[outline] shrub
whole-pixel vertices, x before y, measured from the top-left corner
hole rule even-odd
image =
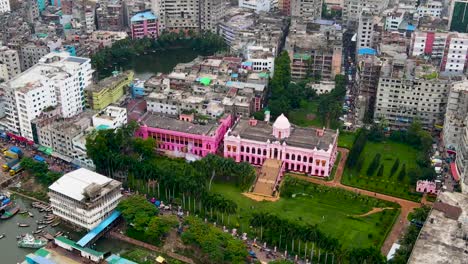
[[[377,173],[377,176],[381,177],[383,175],[384,165],[382,164],[379,169]]]
[[[356,164],[356,168],[355,168],[357,172],[360,172],[363,166],[365,158],[364,160],[364,157],[360,157],[357,162]]]

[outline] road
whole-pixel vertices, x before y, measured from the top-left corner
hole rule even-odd
[[[345,165],[350,150],[343,148],[338,148],[341,154],[341,159],[339,162],[338,167],[333,180],[331,181],[325,181],[320,179],[312,178],[306,176],[294,175],[293,177],[312,182],[316,184],[348,190],[363,195],[374,197],[379,199],[397,203],[401,206],[401,212],[386,239],[381,249],[382,254],[386,257],[393,243],[397,242],[400,237],[403,233],[405,229],[409,224],[407,218],[410,212],[411,212],[416,208],[421,207],[423,203],[419,203],[387,195],[348,186],[341,184],[341,181]]]

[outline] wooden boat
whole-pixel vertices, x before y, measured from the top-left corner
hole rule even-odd
[[[56,237],[63,235],[63,232],[59,231],[53,236]]]
[[[25,210],[22,211],[19,211],[19,214],[26,214],[29,212]]]
[[[46,233],[43,235],[46,239],[51,240],[55,239],[53,238],[55,237],[50,234],[50,233]]]
[[[52,219],[54,220],[44,221],[44,224],[48,225],[54,222],[55,220],[56,219]]]
[[[61,222],[59,221],[59,222],[54,223],[50,226],[52,227],[55,227],[59,225]]]
[[[34,234],[38,234],[42,232],[42,230],[38,230],[31,232]]]
[[[46,225],[40,225],[36,228],[38,229],[42,229],[48,226]]]
[[[23,223],[18,223],[18,226],[21,227],[29,227],[29,224]]]
[[[28,214],[30,217],[34,217],[34,214],[30,212],[28,212]]]
[[[5,220],[10,218],[17,214],[19,211],[20,210],[19,207],[11,207],[6,210],[6,211],[1,214],[0,218],[1,220]]]
[[[5,234],[1,234],[0,237],[0,239],[4,238],[6,235]]]

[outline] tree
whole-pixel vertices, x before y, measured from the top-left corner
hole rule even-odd
[[[381,177],[382,176],[383,176],[384,167],[383,163],[381,166],[380,164],[380,167],[377,173],[377,176]]]
[[[160,239],[172,229],[170,228],[176,227],[178,223],[177,217],[173,216],[153,216],[149,222],[145,231],[145,234],[147,238],[151,241],[156,244],[159,244]]]
[[[356,167],[355,165],[355,170],[358,172],[360,172],[363,166],[365,158],[364,160],[364,157],[360,157],[357,162]]]
[[[372,176],[379,166],[381,157],[381,154],[379,153],[377,153],[374,157],[366,172],[367,176]],[[383,171],[383,168],[382,169]]]
[[[400,161],[399,158],[397,158],[392,166],[390,174],[390,176],[393,176],[396,172],[398,170]]]
[[[117,207],[117,210],[120,211],[123,217],[127,223],[131,224],[133,223],[139,227],[144,226],[148,223],[150,219],[158,213],[156,206],[147,201],[144,196],[138,195],[134,195],[120,201]],[[139,218],[145,218],[140,220]]]
[[[349,168],[353,168],[358,160],[365,146],[367,139],[367,131],[364,129],[360,129],[354,141],[353,146],[348,156],[348,159],[346,164]]]
[[[382,264],[386,263],[385,258],[381,255],[380,250],[379,250],[375,248],[367,248],[363,249],[361,248],[357,248],[359,249],[354,249],[350,251],[349,256],[349,260],[351,264],[373,263],[374,264]]]
[[[403,181],[406,175],[406,164],[403,164],[403,165],[398,175],[398,179],[399,181]]]

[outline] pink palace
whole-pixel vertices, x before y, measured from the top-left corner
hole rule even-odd
[[[283,115],[279,116],[272,125],[268,122],[269,118],[269,113],[267,110],[265,121],[239,119],[227,133],[224,137],[224,157],[229,157],[234,159],[238,162],[245,161],[255,165],[261,166],[268,159],[281,160],[286,171],[292,171],[316,176],[329,177],[337,155],[337,147],[338,131],[326,129],[310,128],[301,128],[290,124],[289,120]]]
[[[183,115],[182,113],[179,118],[166,115],[146,112],[139,120],[142,124],[136,134],[136,136],[145,139],[149,137],[156,139],[158,145],[158,149],[171,156],[191,158],[203,157],[211,153],[216,153],[222,142],[224,136],[228,129],[232,124],[232,119],[231,115],[226,115],[218,121],[213,121],[206,124],[196,124],[192,123],[194,118],[193,114]]]

